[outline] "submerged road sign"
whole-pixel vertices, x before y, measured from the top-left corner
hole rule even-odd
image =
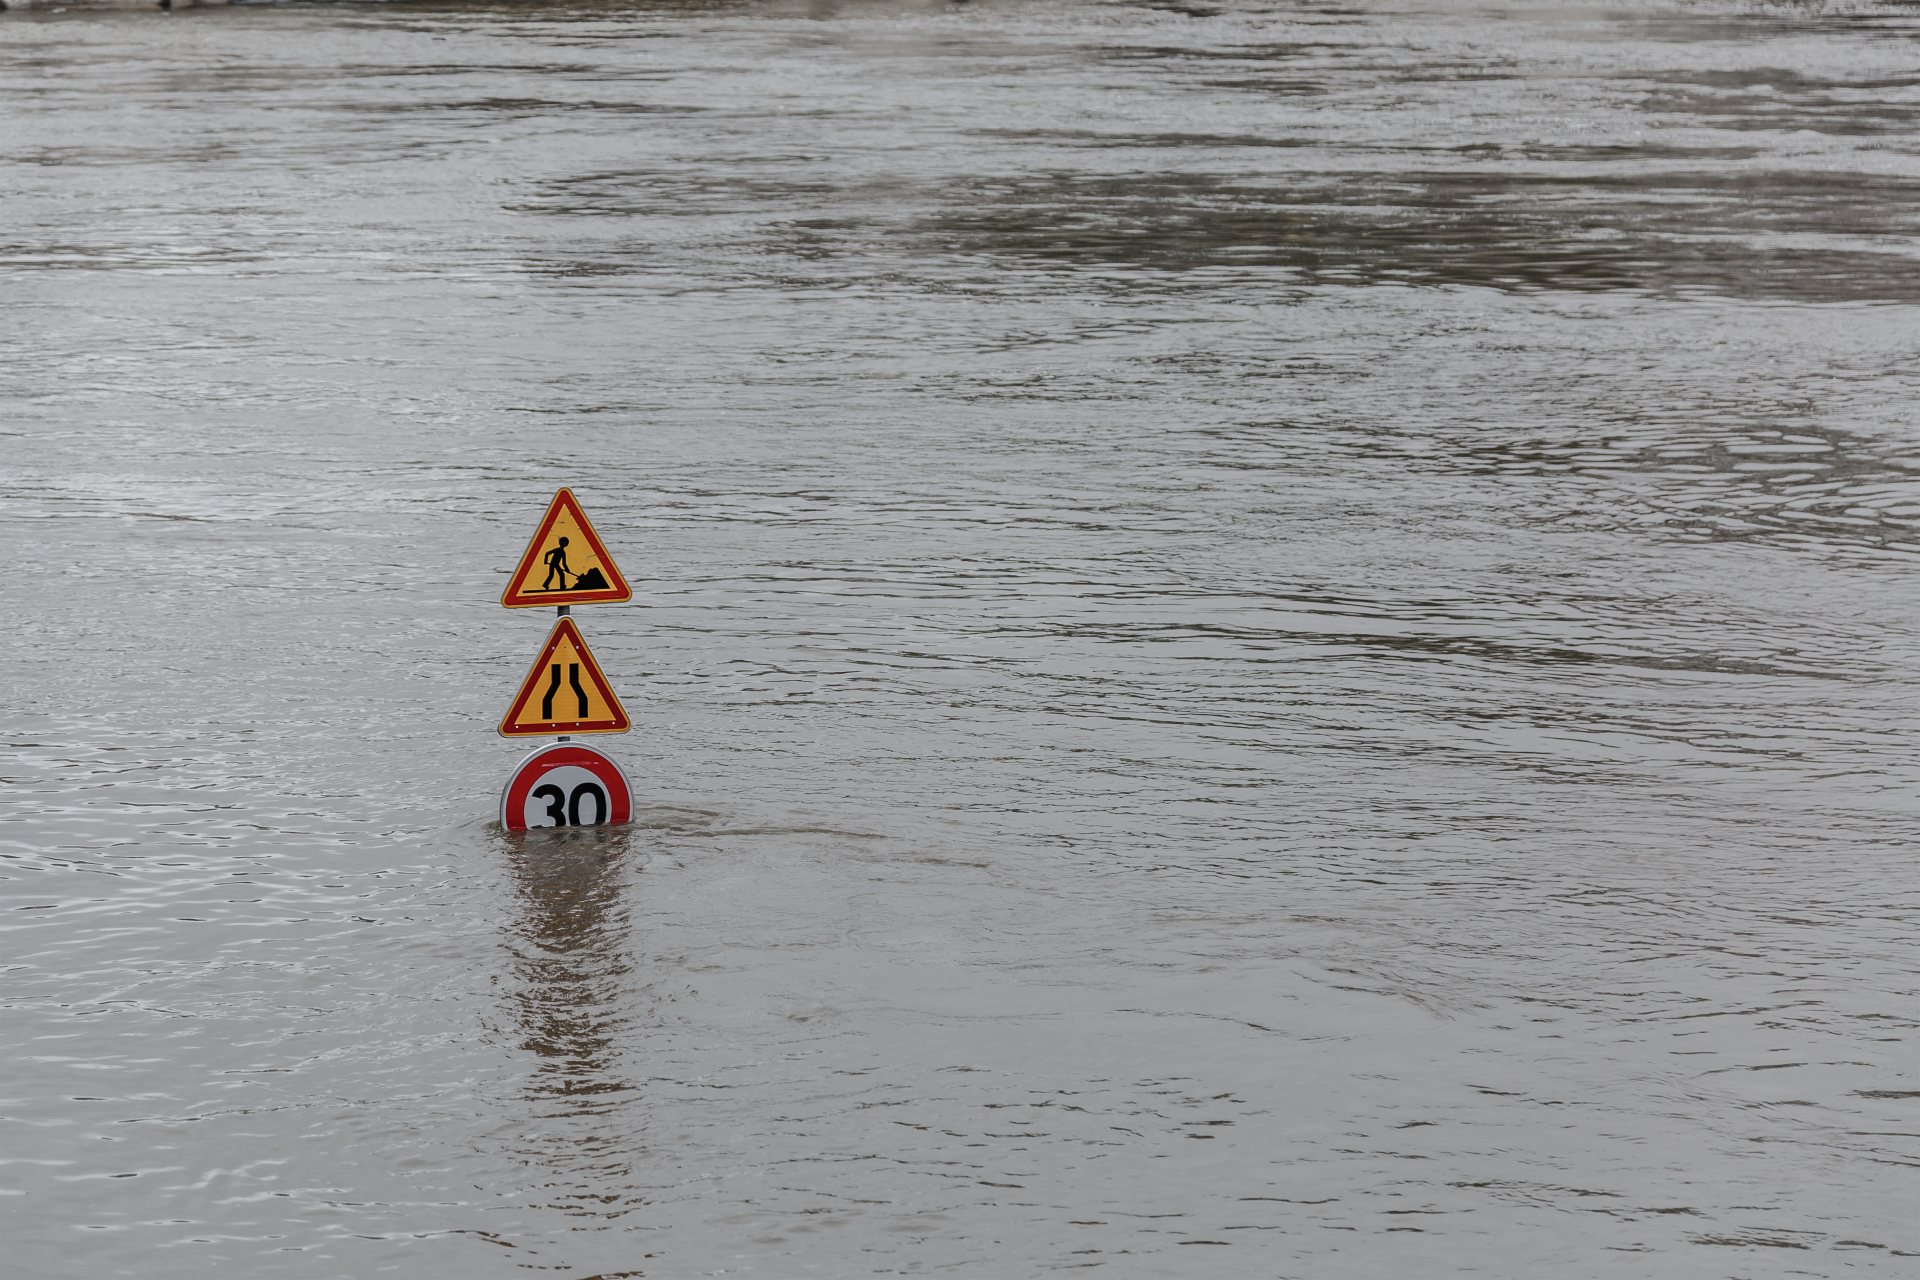
[[[508,608],[516,608],[624,601],[631,598],[631,590],[570,490],[562,487],[556,493],[502,595],[501,603]]]
[[[623,772],[613,760],[590,746],[572,743],[554,743],[533,751],[513,773],[502,793],[500,822],[509,832],[545,827],[613,825],[629,822],[632,811],[631,788]]]
[[[504,736],[540,736],[626,732],[630,726],[629,718],[572,619],[563,616],[553,629],[497,730]]]

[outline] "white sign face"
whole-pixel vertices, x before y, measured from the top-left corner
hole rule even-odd
[[[612,810],[606,789],[598,775],[580,765],[561,765],[541,773],[534,782],[523,805],[523,824],[528,828],[601,825],[608,822]]]

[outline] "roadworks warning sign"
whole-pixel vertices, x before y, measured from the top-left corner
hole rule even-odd
[[[631,590],[570,489],[561,488],[555,495],[503,593],[501,602],[507,609],[625,601],[631,598]]]

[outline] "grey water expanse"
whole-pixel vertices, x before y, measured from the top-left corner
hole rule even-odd
[[[0,14],[0,742],[0,1273],[10,1280],[733,1277],[1662,1280],[1920,1275],[1920,5],[1039,1],[909,7],[821,3],[493,4]],[[574,611],[636,723],[608,746],[637,781],[631,828],[508,837],[493,819],[517,746],[493,728],[553,619],[496,600],[549,495],[572,485],[636,588],[633,603]]]

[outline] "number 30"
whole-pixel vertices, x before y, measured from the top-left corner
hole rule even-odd
[[[535,788],[531,794],[535,798],[546,800],[547,816],[551,818],[553,826],[599,825],[607,819],[609,806],[605,792],[598,784],[588,782],[577,785],[568,796],[560,787],[549,783]],[[592,821],[583,823],[581,819],[581,801],[589,795],[594,801]]]

